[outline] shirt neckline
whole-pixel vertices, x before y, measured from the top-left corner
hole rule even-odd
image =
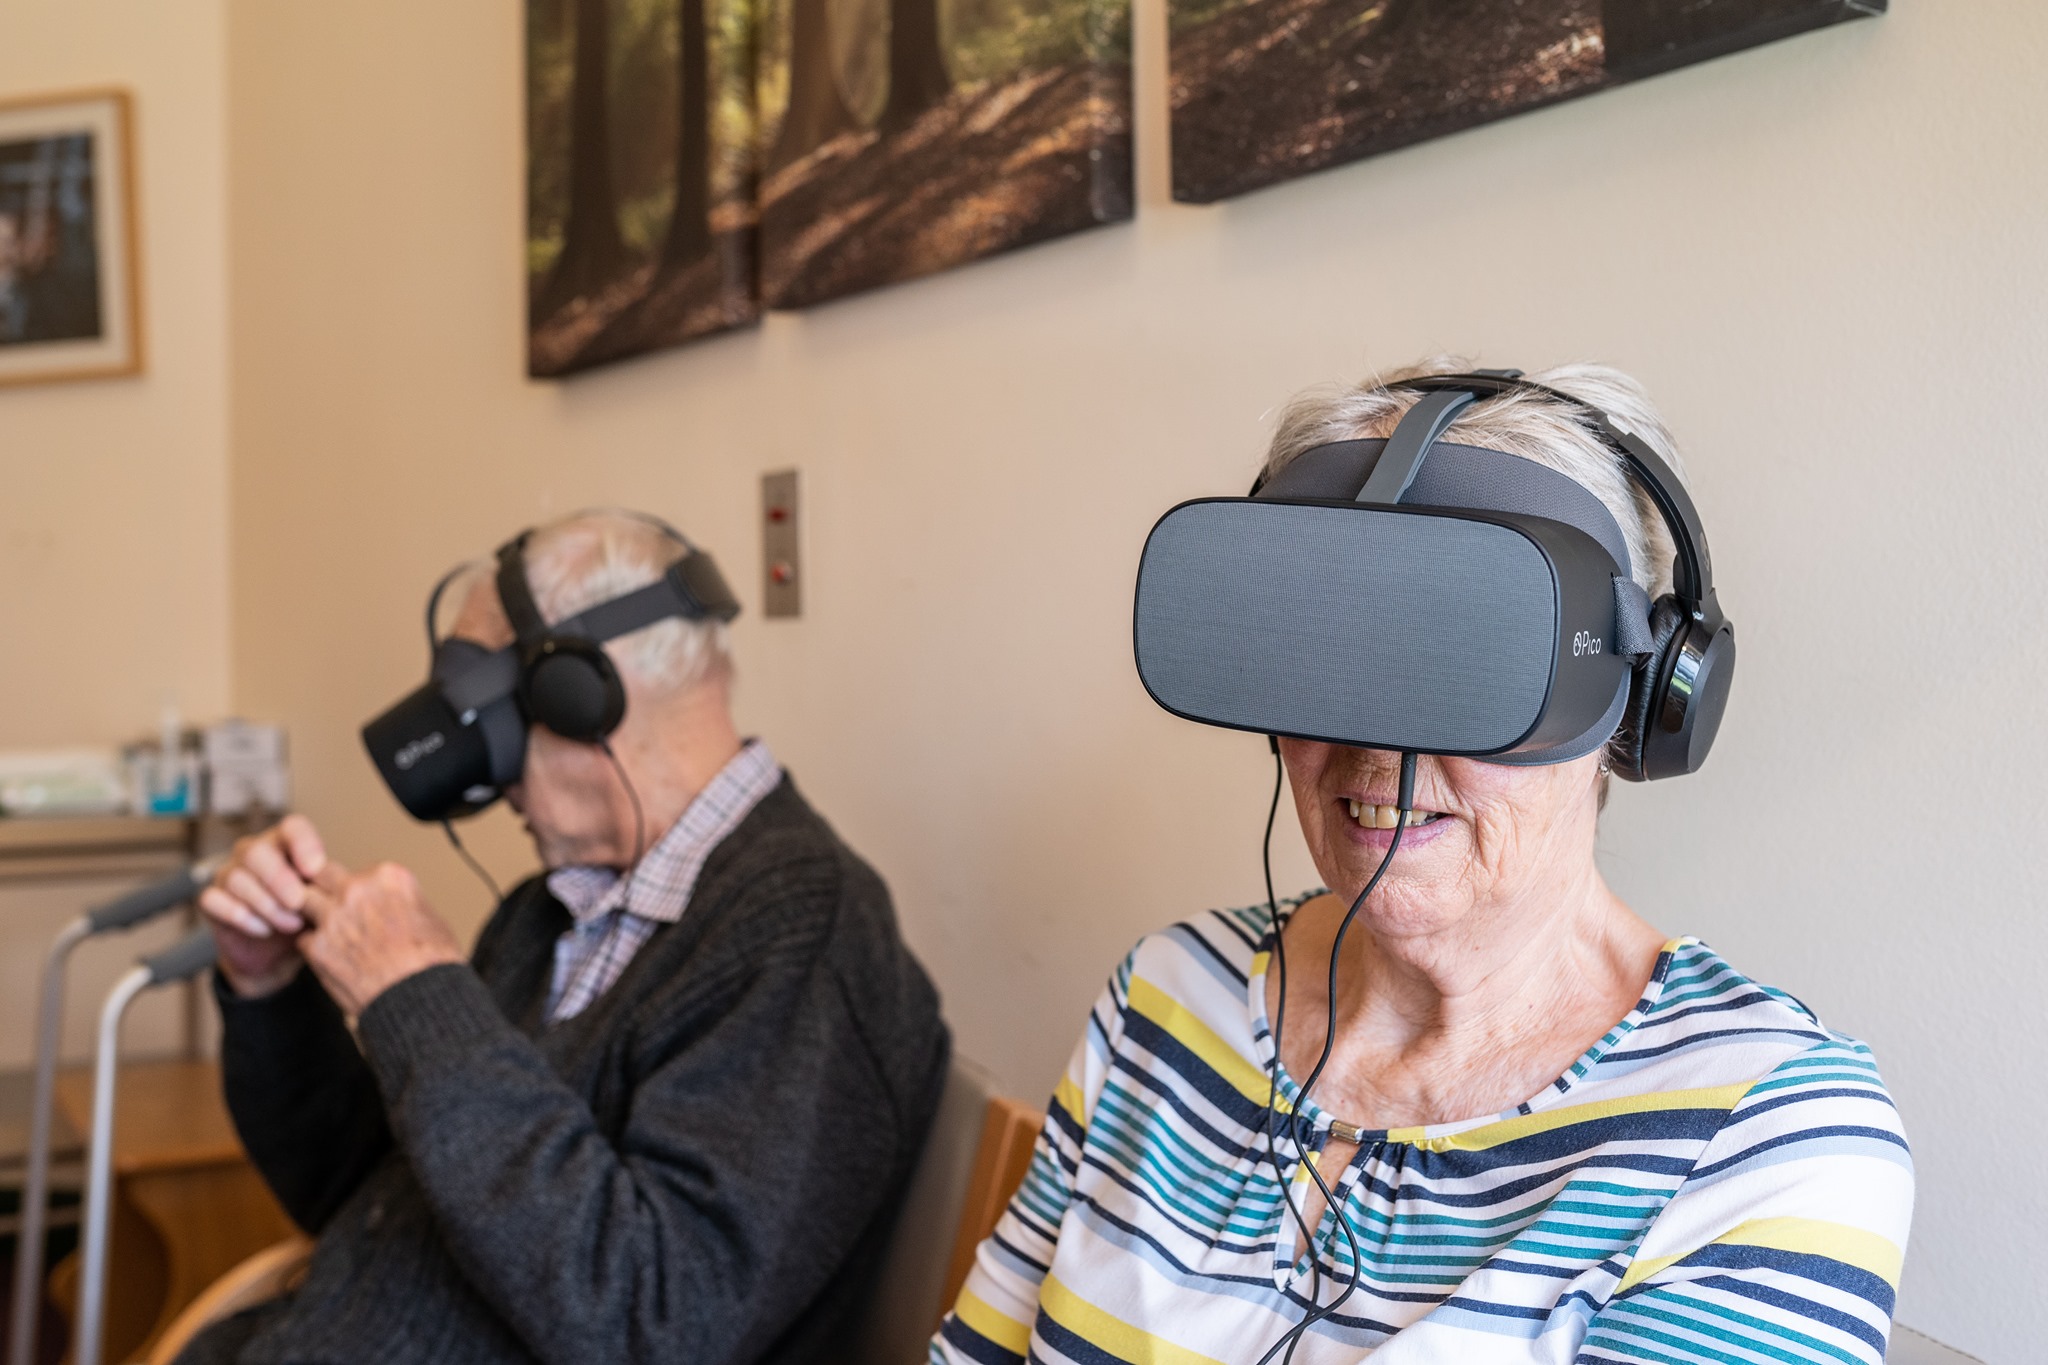
[[[612,913],[625,907],[630,892],[632,915],[664,923],[679,921],[707,855],[781,779],[781,769],[763,740],[747,737],[738,751],[706,784],[630,870],[572,864],[547,873],[547,888],[569,913],[574,931],[597,926]]]
[[[1689,935],[1666,940],[1645,990],[1631,1010],[1534,1096],[1500,1112],[1464,1119],[1389,1129],[1356,1128],[1361,1152],[1372,1143],[1426,1145],[1432,1139],[1470,1132],[1522,1118],[1560,1102],[1658,1006],[1678,950],[1698,941]],[[1246,999],[1257,1066],[1274,1079],[1277,1100],[1285,1105],[1283,1113],[1299,1108],[1312,1133],[1326,1134],[1335,1118],[1311,1096],[1303,1108],[1300,1086],[1278,1059],[1266,1003],[1265,984],[1275,942],[1294,912],[1309,901],[1330,892],[1320,886],[1279,902],[1270,917],[1247,976]]]

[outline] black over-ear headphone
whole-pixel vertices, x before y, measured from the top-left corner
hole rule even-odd
[[[685,553],[653,584],[596,606],[551,627],[545,621],[534,597],[524,555],[533,530],[525,530],[497,550],[496,588],[515,635],[521,663],[516,695],[527,718],[579,743],[602,743],[617,729],[625,714],[625,688],[601,642],[669,616],[729,621],[737,615],[738,604],[710,558],[663,521],[644,518],[684,548]]]
[[[1672,591],[1655,599],[1650,614],[1650,648],[1635,664],[1626,713],[1609,751],[1614,772],[1628,780],[1643,781],[1693,773],[1702,765],[1717,733],[1732,682],[1736,654],[1732,624],[1722,613],[1714,589],[1706,536],[1693,501],[1673,470],[1650,446],[1611,415],[1583,399],[1526,379],[1516,369],[1415,377],[1396,386],[1427,393],[1405,416],[1387,446],[1390,454],[1403,444],[1404,431],[1425,452],[1461,409],[1482,398],[1523,390],[1543,395],[1586,416],[1590,428],[1619,455],[1630,477],[1648,493],[1671,533],[1675,547]]]

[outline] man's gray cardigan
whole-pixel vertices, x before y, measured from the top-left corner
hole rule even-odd
[[[784,780],[709,856],[682,920],[657,930],[606,993],[576,1017],[543,1024],[555,940],[571,920],[538,877],[513,890],[483,929],[470,966],[437,966],[392,986],[362,1013],[354,1043],[339,1012],[308,971],[275,996],[245,1002],[219,990],[225,1027],[222,1055],[228,1103],[253,1160],[292,1217],[319,1238],[306,1281],[293,1295],[209,1330],[180,1359],[187,1362],[671,1362],[796,1365],[841,1346],[938,1102],[950,1047],[933,986],[900,939],[885,885]]]

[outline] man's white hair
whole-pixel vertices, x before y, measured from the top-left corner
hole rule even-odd
[[[1446,442],[1488,448],[1534,460],[1568,476],[1598,496],[1615,518],[1625,538],[1634,579],[1654,598],[1670,590],[1673,541],[1655,505],[1626,471],[1622,459],[1589,424],[1584,413],[1524,389],[1481,399],[1461,410],[1441,438]],[[1471,364],[1457,357],[1439,357],[1353,385],[1313,389],[1295,398],[1282,413],[1264,465],[1268,479],[1309,448],[1338,441],[1387,438],[1422,393],[1397,387],[1404,380],[1427,375],[1469,372]],[[1629,375],[1610,367],[1582,362],[1531,373],[1526,378],[1604,410],[1653,449],[1683,481],[1685,472],[1670,434],[1643,387]]]
[[[532,591],[544,619],[551,625],[592,606],[656,582],[671,564],[683,557],[686,548],[656,522],[632,512],[603,509],[575,513],[537,528],[526,545],[525,562]],[[727,624],[713,619],[693,621],[673,616],[609,641],[604,647],[623,674],[656,693],[680,692],[733,669]]]

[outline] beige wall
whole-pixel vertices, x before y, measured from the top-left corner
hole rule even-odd
[[[517,7],[494,3],[289,5],[243,0],[230,6],[235,701],[292,726],[303,801],[348,859],[412,858],[449,911],[474,925],[484,898],[433,834],[411,828],[374,782],[353,727],[422,674],[419,604],[434,574],[530,520],[580,504],[618,500],[670,514],[714,547],[757,600],[756,475],[796,463],[809,497],[809,615],[798,623],[742,620],[743,716],[894,885],[911,938],[941,981],[961,1044],[1027,1095],[1046,1091],[1103,976],[1138,933],[1211,904],[1253,898],[1268,759],[1259,740],[1176,723],[1146,701],[1128,661],[1129,581],[1144,531],[1175,499],[1242,488],[1277,404],[1298,387],[1453,347],[1496,365],[1603,357],[1644,376],[1685,438],[1745,655],[1717,759],[1698,780],[1616,793],[1603,843],[1617,885],[1656,922],[1697,933],[1877,1046],[1919,1147],[1924,1195],[1902,1316],[1993,1361],[2020,1362],[2048,1331],[2038,1256],[2048,1183],[2030,1137],[2043,1128],[2039,905],[2043,670],[2037,376],[2048,368],[2045,13],[2021,0],[1919,6],[1202,210],[1164,202],[1159,0],[1141,2],[1144,196],[1138,221],[559,385],[522,381],[520,28]],[[525,865],[502,818],[479,833],[501,871]],[[1290,835],[1282,883],[1312,876]]]
[[[0,748],[106,742],[153,730],[164,694],[174,692],[190,714],[211,718],[227,705],[225,16],[217,0],[162,6],[123,0],[11,0],[0,20],[0,96],[113,85],[129,88],[134,97],[147,373],[129,378],[0,390],[0,638],[10,642],[0,678]]]
[[[147,373],[139,377],[0,390],[0,667],[0,749],[105,744],[154,731],[165,694],[175,694],[189,717],[212,719],[228,706],[227,354],[225,5],[213,0],[163,5],[124,0],[9,0],[0,10],[0,97],[108,86],[126,87],[134,98]],[[0,892],[0,1001],[28,1001],[41,949],[65,918],[107,886],[74,885]],[[88,1047],[95,1003],[141,945],[131,942],[81,957],[72,997],[71,1051]],[[162,1046],[175,1026],[176,1011],[168,997],[140,1005],[128,1032],[138,1047]],[[0,1009],[0,1067],[21,1065],[31,1049],[26,1006]]]

